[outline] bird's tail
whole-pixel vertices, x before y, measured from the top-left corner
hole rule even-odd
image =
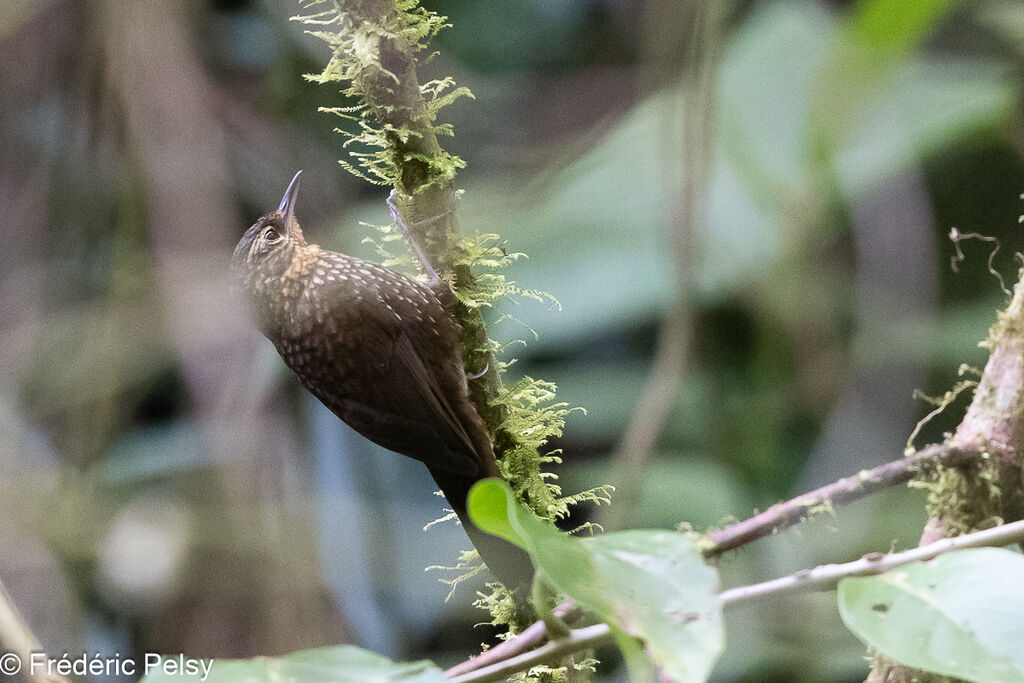
[[[485,532],[477,527],[469,517],[466,504],[469,490],[480,477],[470,477],[446,471],[430,469],[431,474],[462,523],[466,532],[481,558],[493,575],[511,591],[517,591],[517,604],[524,604],[529,595],[534,573],[533,563],[525,551],[503,539]]]

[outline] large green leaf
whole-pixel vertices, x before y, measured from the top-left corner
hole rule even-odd
[[[259,657],[247,660],[214,660],[205,683],[254,683],[287,681],[291,683],[358,683],[400,681],[404,683],[442,683],[445,679],[442,671],[430,662],[394,663],[386,658],[353,646],[336,646],[297,652],[279,658]],[[143,678],[143,683],[179,683],[184,680],[200,680],[202,672],[193,676],[182,676],[182,663],[199,661],[172,657],[165,657],[171,669],[156,667]]]
[[[717,594],[717,573],[703,562],[696,536],[659,530],[639,530],[606,534],[580,540],[557,530],[517,503],[507,484],[494,478],[478,483],[471,491],[468,503],[471,516],[480,527],[530,551],[541,578],[611,625],[634,673],[638,668],[635,644],[626,635],[642,639],[652,661],[673,681],[705,681],[723,647],[721,602]]]
[[[983,548],[947,554],[928,562],[909,565],[878,576],[844,579],[839,585],[839,609],[845,624],[864,641],[900,663],[920,669],[986,683],[1024,682],[1024,556],[1005,549]]]

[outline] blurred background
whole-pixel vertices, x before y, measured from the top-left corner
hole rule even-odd
[[[993,243],[963,241],[965,260],[953,269],[950,229],[1000,238],[993,266],[1012,285],[1018,267],[1024,139],[1019,86],[1024,59],[1024,4],[1012,0],[940,1],[424,0],[454,24],[437,38],[422,80],[452,75],[477,95],[444,110],[457,131],[448,148],[466,160],[460,218],[464,229],[500,233],[511,250],[529,253],[508,275],[523,286],[552,292],[563,310],[528,302],[506,309],[538,334],[510,321],[490,329],[499,340],[528,339],[511,371],[557,382],[562,400],[588,409],[568,421],[558,475],[567,494],[608,482],[619,488],[611,508],[579,510],[576,520],[601,522],[608,529],[721,525],[804,490],[899,457],[916,422],[934,407],[913,392],[940,396],[957,382],[960,365],[983,366],[982,340],[1006,296],[986,265]],[[455,663],[494,636],[471,603],[478,585],[462,585],[448,602],[442,578],[469,541],[452,522],[422,530],[445,510],[423,468],[358,438],[305,394],[231,297],[226,269],[233,244],[258,215],[274,208],[294,171],[305,169],[298,214],[308,237],[325,246],[373,259],[365,223],[385,223],[384,190],[353,178],[338,165],[344,139],[317,106],[347,105],[335,90],[300,77],[321,70],[329,51],[290,20],[299,4],[266,0],[2,0],[0,18],[0,458],[0,576],[48,650],[244,657],[349,641],[394,658]],[[737,609],[727,614],[727,652],[715,672],[720,681],[857,681],[866,676],[865,648],[839,623],[832,594]],[[766,579],[814,564],[915,545],[925,520],[923,492],[903,489],[874,497],[722,558],[725,586]],[[957,422],[967,394],[921,431],[917,444],[937,439]],[[623,677],[610,650],[603,676]]]

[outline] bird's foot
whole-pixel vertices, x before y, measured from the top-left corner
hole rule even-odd
[[[410,227],[431,223],[451,215],[455,209],[454,205],[448,208],[444,213],[428,218],[410,223],[405,220],[398,206],[397,200],[400,195],[398,189],[393,189],[386,200],[392,218],[396,225],[400,226],[411,247],[419,260],[424,271],[428,278],[428,283],[432,288],[438,284],[441,279],[427,258],[425,253],[411,232]],[[456,194],[456,199],[461,195]]]
[[[489,370],[489,362],[483,370],[478,373],[472,374],[467,373],[467,379],[471,380],[475,380],[480,378],[484,376]]]

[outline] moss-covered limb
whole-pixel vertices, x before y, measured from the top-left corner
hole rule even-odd
[[[373,183],[395,187],[389,201],[397,226],[378,226],[380,236],[373,240],[389,266],[412,264],[407,255],[389,253],[385,247],[407,229],[442,279],[437,287],[444,296],[453,295],[452,306],[462,331],[461,342],[471,398],[491,433],[501,469],[521,499],[543,517],[552,521],[567,514],[569,505],[583,500],[606,503],[609,486],[564,497],[550,474],[540,472],[545,465],[558,462],[558,453],[543,453],[549,439],[560,435],[569,407],[556,401],[553,385],[527,377],[505,386],[500,377],[510,363],[498,360],[496,353],[502,347],[488,337],[482,311],[512,296],[558,303],[543,293],[521,289],[499,271],[523,255],[508,252],[497,236],[475,232],[460,237],[456,220],[458,196],[453,180],[463,161],[442,149],[437,137],[452,134],[451,126],[437,122],[440,109],[470,92],[447,78],[422,83],[418,73],[419,59],[431,37],[446,25],[445,18],[419,7],[419,0],[300,0],[307,13],[295,19],[313,27],[309,32],[327,41],[333,52],[324,72],[307,77],[316,82],[342,84],[342,93],[358,102],[354,107],[323,108],[344,120],[337,130],[348,138],[349,159],[341,162],[350,172]],[[509,624],[517,612],[507,592],[498,591],[482,596],[478,603],[490,610],[495,624]],[[463,557],[455,569],[472,571]]]
[[[451,134],[450,126],[436,123],[438,111],[462,95],[471,95],[466,88],[457,88],[450,77],[421,84],[417,71],[418,58],[433,35],[446,26],[445,18],[418,6],[418,0],[307,0],[303,6],[314,13],[296,18],[319,28],[310,32],[325,40],[332,48],[332,56],[322,73],[307,77],[319,83],[339,82],[347,85],[342,92],[361,101],[357,107],[323,109],[357,122],[358,132],[338,128],[350,138],[346,145],[354,162],[341,162],[351,171],[372,182],[394,186],[398,192],[395,203],[411,232],[420,241],[435,267],[442,272],[450,271],[451,241],[458,232],[454,220],[456,197],[451,180],[464,162],[442,150],[437,135]]]
[[[919,485],[929,489],[928,505],[929,519],[918,544],[926,545],[944,537],[958,536],[1003,523],[1024,519],[1024,271],[1022,269],[1007,308],[999,313],[986,341],[981,344],[990,349],[990,355],[977,386],[972,402],[950,441],[951,446],[979,454],[973,461],[954,469],[940,468]],[[884,681],[888,683],[945,683],[949,678],[908,668],[880,656],[874,660],[868,682]]]
[[[1024,279],[1019,279],[1007,308],[1000,313],[983,345],[990,349],[990,355],[977,386],[972,402],[951,441],[953,445],[983,454],[969,471],[941,472],[931,487],[929,502],[929,514],[949,533],[963,533],[1004,521],[1012,521],[1024,518],[1024,487],[1021,482],[1024,469]]]
[[[974,447],[989,445],[1000,459],[1019,464],[1019,459],[1014,456],[1024,445],[1024,346],[1024,279],[1016,284],[1008,307],[999,313],[987,340],[980,345],[990,349],[990,356],[980,379],[972,402],[954,437],[956,442]]]
[[[344,94],[361,102],[351,108],[324,108],[355,123],[358,132],[338,128],[350,138],[346,143],[354,162],[341,162],[352,172],[370,181],[395,187],[392,201],[397,217],[423,248],[432,265],[458,292],[473,291],[478,285],[471,268],[475,254],[462,254],[455,246],[458,230],[455,218],[457,197],[452,180],[462,161],[441,149],[437,135],[451,133],[450,126],[436,124],[438,112],[457,97],[470,94],[465,88],[457,88],[450,77],[421,84],[416,61],[428,42],[445,25],[445,18],[421,8],[416,0],[307,0],[302,4],[309,13],[295,19],[317,28],[309,32],[325,40],[332,48],[332,58],[321,73],[308,78],[321,83],[342,83]],[[493,358],[479,308],[469,305],[459,296],[455,312],[462,326],[466,367],[472,372],[498,366]],[[495,433],[504,416],[502,409],[490,407],[501,388],[496,372],[489,372],[471,384],[472,397],[489,428]]]
[[[504,298],[521,296],[554,302],[540,292],[521,289],[498,272],[523,255],[508,253],[494,235],[474,233],[460,238],[456,218],[458,196],[452,180],[463,162],[442,150],[437,136],[453,132],[447,125],[436,123],[440,109],[468,92],[446,77],[420,85],[417,58],[430,38],[446,24],[444,18],[420,8],[415,0],[308,0],[306,8],[321,10],[303,19],[324,28],[313,31],[333,47],[331,62],[314,81],[347,83],[344,93],[363,102],[359,107],[327,110],[355,121],[359,129],[346,144],[371,150],[351,152],[358,166],[349,163],[347,168],[373,181],[395,186],[392,203],[399,220],[422,246],[430,262],[455,292],[454,313],[461,326],[464,363],[469,373],[483,375],[470,381],[471,398],[492,434],[501,466],[518,494],[541,516],[551,519],[566,514],[568,502],[556,485],[540,476],[541,465],[558,457],[538,454],[549,438],[560,435],[568,407],[556,402],[552,385],[529,379],[504,387],[500,375],[505,366],[494,355],[499,346],[490,340],[481,313]],[[604,490],[581,495],[599,502],[607,499]]]

